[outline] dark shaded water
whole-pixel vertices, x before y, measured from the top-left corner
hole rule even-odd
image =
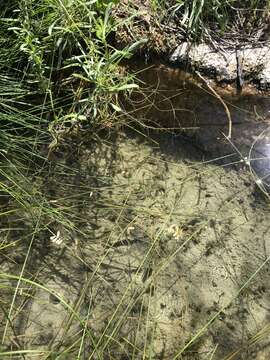
[[[216,88],[214,84],[210,84],[222,98],[229,110],[232,121],[232,138],[227,140],[228,130],[228,118],[223,104],[206,85],[191,76],[180,70],[160,65],[154,65],[146,69],[138,66],[138,77],[143,84],[143,91],[134,92],[131,98],[125,101],[125,106],[129,113],[129,117],[149,129],[164,129],[171,132],[176,136],[188,138],[211,158],[222,158],[228,160],[227,155],[232,154],[228,161],[243,162],[252,169],[259,185],[270,186],[270,161],[269,157],[270,151],[270,132],[269,128],[270,120],[270,101],[268,96],[249,87],[244,88],[242,95],[237,95],[235,89],[231,87],[221,88]]]

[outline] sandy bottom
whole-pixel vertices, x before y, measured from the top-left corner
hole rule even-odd
[[[65,212],[76,228],[68,230],[60,223],[50,223],[34,237],[29,236],[28,224],[21,224],[22,229],[13,230],[8,237],[17,242],[14,247],[4,249],[1,254],[1,271],[19,275],[32,238],[30,254],[24,272],[24,278],[31,279],[32,283],[21,281],[12,315],[12,326],[7,324],[3,350],[12,349],[40,350],[39,359],[47,359],[50,351],[50,359],[187,359],[194,360],[247,359],[266,360],[270,358],[270,262],[270,221],[269,200],[261,194],[248,170],[243,165],[225,166],[217,165],[213,162],[203,163],[205,155],[189,141],[164,134],[152,138],[122,133],[105,141],[89,141],[75,154],[72,148],[61,150],[61,154],[51,164],[44,181],[44,191],[56,208],[66,208]],[[16,281],[12,279],[1,280],[3,287],[1,308],[8,312]],[[7,320],[3,315],[2,332]],[[26,360],[34,357],[26,354]]]

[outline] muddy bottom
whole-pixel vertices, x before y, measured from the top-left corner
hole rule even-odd
[[[64,143],[45,166],[43,174],[36,174],[32,179],[46,196],[55,214],[54,218],[38,212],[32,214],[32,221],[37,224],[34,230],[28,216],[16,212],[2,217],[0,321],[1,319],[2,354],[17,351],[13,358],[32,359],[34,355],[39,359],[115,359],[119,360],[162,359],[218,360],[245,359],[268,360],[270,356],[269,325],[270,295],[269,283],[270,277],[269,145],[268,115],[269,99],[262,94],[233,95],[226,89],[220,90],[230,112],[233,126],[231,139],[227,139],[228,119],[220,100],[181,73],[161,67],[143,73],[144,90],[123,101],[125,123],[132,129]],[[23,274],[18,283],[18,274]]]
[[[16,279],[1,277],[2,337],[5,331],[2,351],[25,350],[18,358],[32,359],[34,350],[38,359],[186,359],[194,360],[215,359],[247,359],[266,360],[270,358],[269,326],[270,294],[270,257],[269,226],[270,222],[269,201],[256,185],[247,165],[240,161],[219,165],[214,161],[204,162],[206,154],[186,138],[165,133],[145,136],[124,132],[100,142],[92,140],[81,145],[75,155],[73,149],[61,149],[51,164],[44,182],[45,191],[56,209],[63,208],[77,226],[69,230],[57,222],[50,224],[36,236],[30,235],[26,225],[16,229],[10,218],[10,231],[1,244],[15,243],[1,251],[1,272],[16,275],[21,271],[27,250],[31,247],[24,271],[24,277],[19,284],[11,322],[5,321],[16,286]]]

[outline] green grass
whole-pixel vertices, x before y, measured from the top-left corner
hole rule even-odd
[[[9,62],[2,62],[2,71],[9,70],[13,72],[15,68],[19,78],[23,80],[43,96],[45,96],[50,109],[54,117],[58,119],[72,113],[85,115],[88,123],[94,124],[100,122],[117,107],[117,96],[119,92],[131,90],[135,85],[130,76],[121,73],[118,65],[121,60],[129,57],[140,42],[120,51],[113,48],[107,41],[112,32],[116,30],[119,25],[110,15],[113,2],[99,1],[90,2],[82,1],[63,1],[59,0],[41,1],[26,1],[13,2],[13,10],[9,5],[1,20],[2,39],[4,43],[7,35],[11,45],[9,49]],[[70,99],[65,104],[61,103],[62,111],[57,108],[58,96],[62,99],[69,95]],[[123,22],[128,22],[126,18]]]
[[[85,346],[85,339],[89,342],[91,335],[85,321],[73,308],[79,308],[83,297],[75,304],[69,305],[61,296],[35,281],[36,274],[31,273],[32,256],[36,248],[42,248],[41,238],[46,234],[45,243],[61,226],[61,234],[81,233],[77,225],[81,220],[76,212],[79,206],[86,206],[88,196],[91,201],[92,187],[86,185],[78,190],[70,180],[80,172],[68,166],[51,160],[52,154],[58,147],[68,142],[80,128],[86,128],[88,132],[89,142],[97,129],[110,127],[114,127],[121,109],[118,103],[118,94],[131,92],[136,86],[131,75],[125,74],[119,66],[119,62],[131,55],[144,39],[122,50],[115,49],[107,40],[119,24],[110,16],[113,2],[105,1],[71,1],[51,0],[34,1],[13,1],[1,6],[0,31],[0,115],[1,127],[0,138],[1,160],[0,172],[1,208],[1,224],[8,229],[8,234],[19,234],[18,239],[12,241],[8,235],[1,245],[4,257],[10,247],[23,246],[18,252],[24,258],[17,275],[5,274],[1,271],[1,283],[7,279],[13,280],[16,286],[10,288],[11,294],[9,308],[1,320],[2,344],[6,344],[6,338],[11,330],[16,338],[13,322],[17,315],[22,313],[23,304],[20,300],[22,288],[28,287],[27,292],[35,296],[37,289],[48,291],[62,303],[70,317],[69,323],[80,320],[83,331],[74,344],[61,351],[61,358],[75,352],[80,359]],[[1,353],[2,357],[14,358],[34,355],[55,358],[60,356],[58,350],[54,351],[49,349],[44,352],[21,348],[14,351],[8,345]],[[49,195],[45,184],[53,179],[60,182],[56,188],[63,188],[62,195],[57,198]],[[1,297],[1,308],[6,308],[5,299]],[[24,227],[20,228],[17,222],[23,222]],[[91,341],[95,349],[95,341],[92,337]],[[101,350],[97,348],[95,353],[99,354]],[[85,284],[85,292],[89,285]],[[129,21],[125,18],[122,23]]]
[[[139,87],[135,75],[125,72],[120,62],[129,58],[147,39],[143,38],[120,50],[112,46],[114,33],[134,17],[118,19],[112,16],[112,10],[118,1],[54,0],[15,0],[0,4],[0,157],[0,214],[1,230],[4,234],[0,244],[1,257],[11,266],[0,270],[0,309],[1,334],[0,357],[12,359],[38,358],[43,359],[118,359],[124,355],[129,359],[153,359],[157,320],[152,319],[159,316],[158,301],[155,291],[162,277],[181,253],[208,224],[209,219],[201,218],[197,229],[190,233],[172,252],[164,254],[161,245],[166,239],[172,215],[182,217],[174,203],[166,214],[160,209],[154,210],[138,201],[137,195],[148,198],[153,190],[134,183],[113,184],[114,160],[113,147],[107,139],[98,134],[101,129],[112,131],[137,120],[121,108],[121,95],[129,97],[133,90]],[[195,40],[202,36],[206,30],[218,26],[218,34],[225,34],[233,26],[237,30],[242,19],[249,18],[244,27],[245,34],[251,34],[251,28],[262,26],[269,7],[268,2],[251,0],[244,3],[237,1],[202,0],[165,2],[153,0],[150,4],[152,10],[157,12],[167,7],[168,13],[177,17],[188,38]],[[118,294],[113,307],[109,309],[103,328],[95,332],[89,324],[94,297],[91,292],[94,283],[98,288],[108,285],[106,267],[110,267],[107,262],[127,232],[131,231],[135,224],[148,240],[145,252],[131,278],[124,278],[124,293]],[[66,314],[62,334],[47,341],[43,350],[35,348],[34,338],[25,340],[17,335],[18,319],[27,317],[27,302],[34,299],[45,306],[46,302],[38,291],[54,297]],[[61,252],[68,255],[66,272],[70,275],[69,260],[76,262],[87,271],[75,300],[66,299],[63,294],[46,285],[47,277],[42,273],[50,259],[57,264]],[[184,345],[173,351],[172,359],[182,359],[212,327],[220,314],[239,298],[268,263],[269,256],[256,269],[251,271],[239,287],[239,291],[195,333],[190,332]],[[270,332],[267,326],[249,339],[248,346],[265,339]],[[75,158],[81,159],[85,143],[92,145],[90,161],[78,164]],[[61,248],[52,247],[49,239],[58,232],[65,239]],[[100,230],[98,219],[110,220],[115,226]],[[244,349],[240,348],[226,358],[231,360]],[[181,185],[198,177],[197,171],[184,181]],[[133,316],[135,320],[130,331],[125,330]],[[98,152],[100,140],[107,151]],[[77,333],[69,335],[75,323],[78,327]],[[216,348],[209,354],[209,359],[215,359]],[[89,252],[85,256],[79,248],[87,248]],[[126,171],[137,172],[132,169],[122,169],[119,176]],[[130,263],[122,271],[128,275]],[[140,282],[142,272],[146,280]],[[144,166],[144,159],[137,165]],[[83,313],[80,309],[87,303]],[[201,170],[200,177],[207,171]],[[110,197],[115,190],[115,198]],[[113,266],[110,271],[118,271]]]
[[[49,156],[64,140],[82,128],[88,129],[92,132],[101,127],[113,127],[121,110],[118,103],[118,94],[131,91],[137,87],[131,76],[122,72],[118,64],[122,59],[130,57],[132,53],[144,40],[120,51],[115,49],[107,42],[107,38],[117,29],[118,24],[110,15],[113,2],[105,1],[79,1],[41,0],[37,1],[26,0],[22,1],[11,1],[7,5],[1,4],[0,32],[0,44],[6,44],[0,47],[0,120],[3,125],[0,136],[1,154],[6,164],[1,168],[2,182],[2,190],[10,196],[30,213],[41,203],[45,215],[59,216],[55,210],[50,212],[50,207],[46,200],[42,200],[42,194],[38,187],[38,182],[33,182],[33,174],[42,174],[43,168],[48,162],[45,154],[41,155],[40,148],[49,145]]]
[[[193,0],[191,1],[180,0],[169,2],[167,6],[180,23],[187,35],[192,40],[198,40],[206,35],[210,31],[212,36],[218,40],[226,35],[229,39],[230,34],[234,33],[234,38],[248,41],[258,30],[266,24],[269,17],[270,6],[268,0],[249,0],[245,1],[233,0],[227,0],[223,1],[217,0]]]

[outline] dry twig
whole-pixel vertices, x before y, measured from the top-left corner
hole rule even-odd
[[[197,71],[195,71],[196,75],[204,82],[207,87],[221,103],[225,110],[227,116],[228,122],[228,136],[226,136],[230,139],[231,138],[232,128],[232,121],[230,112],[228,107],[224,101],[218,93],[213,89],[205,78]]]

